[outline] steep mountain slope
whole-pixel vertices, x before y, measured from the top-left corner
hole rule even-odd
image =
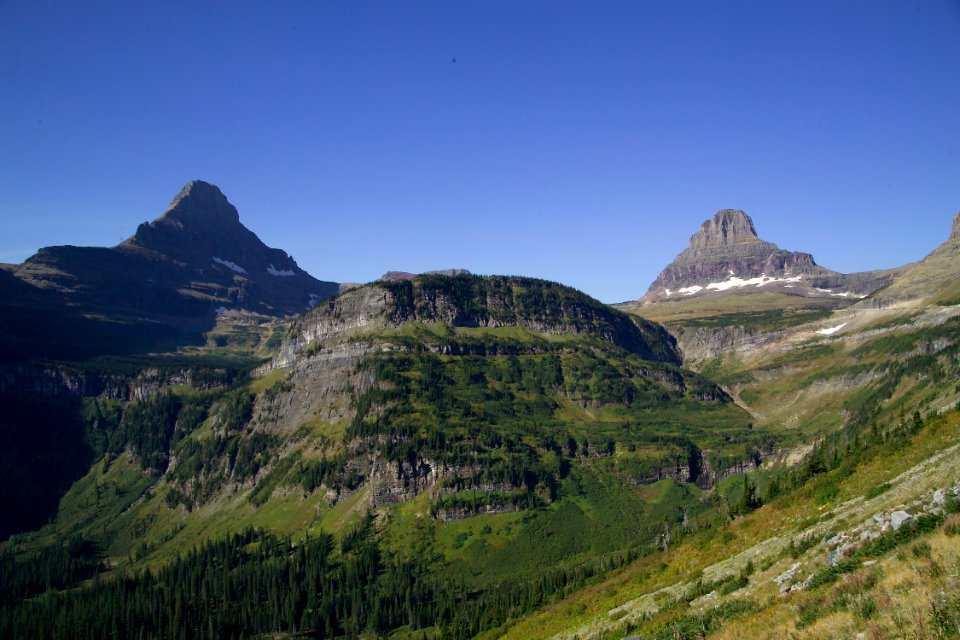
[[[75,435],[63,447],[85,447],[92,466],[65,494],[48,525],[9,539],[0,550],[0,636],[40,637],[75,628],[88,635],[336,637],[449,638],[639,638],[903,635],[904,619],[946,635],[960,622],[955,580],[960,420],[960,308],[953,295],[957,221],[951,239],[922,262],[902,270],[908,302],[834,302],[792,310],[782,300],[805,298],[782,292],[765,308],[749,309],[753,295],[690,298],[667,328],[620,312],[562,285],[527,278],[426,275],[355,287],[278,326],[256,348],[272,354],[255,368],[231,366],[221,346],[177,358],[94,362],[69,370],[0,372],[0,393],[28,388],[38,401],[55,395],[46,424]],[[23,301],[34,294],[11,283]]]
[[[85,477],[69,490],[50,526],[18,538],[11,563],[28,562],[31,553],[51,554],[69,530],[101,550],[115,574],[172,563],[183,549],[256,526],[293,539],[306,552],[329,531],[339,544],[326,561],[332,572],[371,562],[360,574],[373,581],[360,591],[331,587],[330,598],[352,598],[362,625],[362,629],[381,634],[400,627],[471,634],[495,625],[509,609],[518,614],[536,607],[536,599],[513,600],[516,593],[555,594],[570,577],[596,571],[648,551],[655,532],[666,526],[710,520],[718,504],[701,498],[703,491],[743,468],[752,468],[774,444],[716,385],[681,367],[674,343],[659,325],[631,318],[567,287],[527,278],[432,275],[362,286],[320,304],[290,325],[275,357],[248,380],[225,370],[174,375],[133,401],[84,396],[82,424],[97,460]],[[241,623],[230,614],[209,623],[244,632],[305,631],[329,623],[328,636],[350,635],[349,619],[341,607],[319,622],[302,604],[290,603],[294,615]],[[266,554],[246,560],[260,572],[288,561],[266,549],[284,549],[261,534],[243,534],[241,546],[257,539]],[[424,595],[386,606],[395,575],[393,567],[413,577]],[[243,601],[257,617],[273,605]],[[42,627],[44,621],[20,607],[17,612]],[[89,602],[69,615],[98,610]],[[323,569],[318,584],[332,578]]]
[[[640,561],[515,624],[506,625],[480,637],[581,639],[706,637],[743,638],[905,637],[910,634],[952,638],[960,627],[960,601],[956,579],[960,500],[960,385],[960,309],[956,296],[958,222],[955,218],[950,239],[919,263],[905,267],[888,286],[844,309],[795,312],[793,316],[765,311],[704,315],[667,324],[693,367],[721,383],[760,425],[780,435],[780,442],[796,445],[790,454],[749,474],[744,483],[754,483],[764,507],[710,530],[673,529],[673,546],[661,554]]]
[[[4,316],[3,349],[10,357],[43,355],[49,357],[66,358],[140,350],[165,350],[177,344],[200,341],[200,333],[213,327],[217,314],[234,308],[272,317],[301,313],[317,301],[338,292],[338,284],[319,281],[302,270],[283,250],[269,248],[240,223],[237,211],[214,185],[194,180],[179,193],[165,213],[153,222],[141,224],[135,235],[114,248],[60,246],[43,248],[21,265],[9,265],[3,270],[20,280],[0,283],[6,289],[14,286],[29,308],[37,309],[36,324],[23,322],[17,306]],[[56,347],[44,348],[52,336]]]
[[[925,303],[934,303],[944,307],[960,303],[960,212],[953,219],[950,237],[921,261],[905,268],[893,278],[889,284],[871,295],[869,299],[857,304],[858,308],[876,308],[921,306]]]
[[[895,271],[891,283],[852,305],[840,308],[796,308],[788,310],[737,311],[731,308],[722,313],[701,305],[699,313],[676,317],[666,323],[685,356],[685,364],[718,380],[752,412],[759,423],[775,429],[821,432],[837,428],[850,415],[850,394],[868,394],[870,389],[890,389],[892,375],[903,377],[905,383],[925,367],[927,377],[942,376],[954,347],[958,309],[956,273],[960,273],[960,254],[955,224],[950,239],[919,262]],[[908,385],[926,388],[924,403],[951,404],[954,390],[947,385],[919,384]],[[904,394],[908,388],[901,386],[896,393]]]
[[[762,306],[809,306],[811,297],[818,306],[861,298],[890,280],[887,272],[869,272],[854,274],[841,274],[817,265],[810,254],[787,251],[759,238],[751,218],[741,210],[723,209],[702,224],[698,232],[691,237],[689,246],[661,272],[642,299],[628,307],[648,311],[659,303],[668,302],[673,304],[654,312],[662,314],[680,314],[693,300],[709,305],[736,295],[764,293],[767,297],[738,301],[741,305],[756,311]]]

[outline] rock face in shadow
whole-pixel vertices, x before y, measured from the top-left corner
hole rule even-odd
[[[202,181],[193,181],[182,190],[164,214],[152,222],[141,224],[133,236],[114,248],[97,248],[64,246],[43,248],[16,270],[16,275],[27,282],[58,290],[81,303],[105,308],[126,309],[150,314],[184,316],[210,315],[219,307],[244,309],[268,315],[281,316],[304,312],[318,300],[336,294],[339,286],[335,283],[319,281],[304,271],[282,250],[268,247],[252,232],[241,224],[237,210],[215,186]]]
[[[337,294],[338,284],[319,280],[302,270],[286,252],[268,247],[240,222],[238,211],[215,185],[195,180],[184,187],[163,215],[152,222],[140,224],[134,235],[114,248],[62,246],[46,247],[20,265],[5,266],[0,289],[17,300],[0,306],[0,327],[5,330],[7,346],[0,345],[0,358],[34,356],[73,358],[108,353],[158,350],[197,341],[201,332],[212,327],[218,314],[233,308],[278,317],[302,313],[322,299]]]

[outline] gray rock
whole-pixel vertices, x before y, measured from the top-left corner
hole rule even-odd
[[[894,530],[898,530],[904,524],[913,520],[915,517],[904,511],[896,511],[891,514],[891,524]]]
[[[823,544],[828,548],[832,548],[840,544],[847,536],[843,533],[839,533],[827,540]]]
[[[799,571],[801,564],[799,563],[795,563],[787,570],[774,579],[775,583],[779,585],[783,585],[793,580]]]
[[[943,506],[946,502],[946,493],[944,489],[937,489],[933,494],[933,504],[939,506]]]
[[[807,289],[810,295],[823,295],[813,287],[830,289],[834,287],[861,294],[869,293],[888,281],[887,277],[871,273],[844,275],[817,265],[810,254],[780,249],[777,245],[760,239],[751,218],[741,210],[723,209],[703,223],[698,231],[690,239],[689,245],[661,272],[648,291],[643,300],[648,303],[676,296],[681,288],[696,286],[700,287],[693,295],[703,292],[708,284],[727,281],[731,276],[748,279],[763,275],[771,278],[802,277],[796,284]]]
[[[828,556],[825,562],[826,566],[832,566],[838,562],[847,552],[853,549],[856,545],[852,543],[848,543],[839,547]]]
[[[880,537],[880,535],[878,532],[871,530],[866,530],[861,533],[860,538],[861,541],[868,541],[876,539]]]

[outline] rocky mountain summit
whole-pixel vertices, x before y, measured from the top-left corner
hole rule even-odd
[[[98,354],[163,349],[203,339],[199,335],[213,326],[218,316],[228,311],[242,311],[269,317],[282,317],[304,312],[322,299],[338,293],[338,284],[318,280],[300,268],[285,251],[268,247],[240,222],[238,211],[216,186],[196,179],[184,187],[163,215],[152,222],[140,224],[134,235],[114,248],[63,246],[44,247],[20,265],[4,265],[0,288],[5,302],[0,305],[0,358],[46,355],[53,357],[72,358]]]
[[[877,272],[854,274],[841,274],[817,265],[810,253],[786,251],[774,244],[760,239],[751,217],[741,210],[723,209],[702,224],[699,230],[691,237],[689,245],[657,277],[642,300],[646,303],[731,291],[763,289],[774,289],[790,294],[808,296],[861,298],[887,282],[887,274]]]
[[[194,316],[212,316],[217,309],[238,308],[274,316],[288,315],[304,311],[316,302],[337,292],[337,284],[317,280],[304,271],[283,250],[270,248],[240,222],[238,211],[216,186],[196,179],[184,187],[164,214],[152,222],[141,224],[132,237],[113,248],[60,246],[41,249],[14,272],[19,278],[42,288],[55,289],[81,304],[146,314]]]

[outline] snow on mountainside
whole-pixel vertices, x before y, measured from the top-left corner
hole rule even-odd
[[[705,221],[691,239],[688,247],[675,258],[659,275],[640,302],[646,305],[667,300],[763,288],[776,290],[793,296],[861,298],[889,282],[889,274],[882,272],[870,272],[854,274],[841,274],[817,265],[810,254],[783,250],[775,244],[759,239],[752,218],[740,210],[724,209]]]

